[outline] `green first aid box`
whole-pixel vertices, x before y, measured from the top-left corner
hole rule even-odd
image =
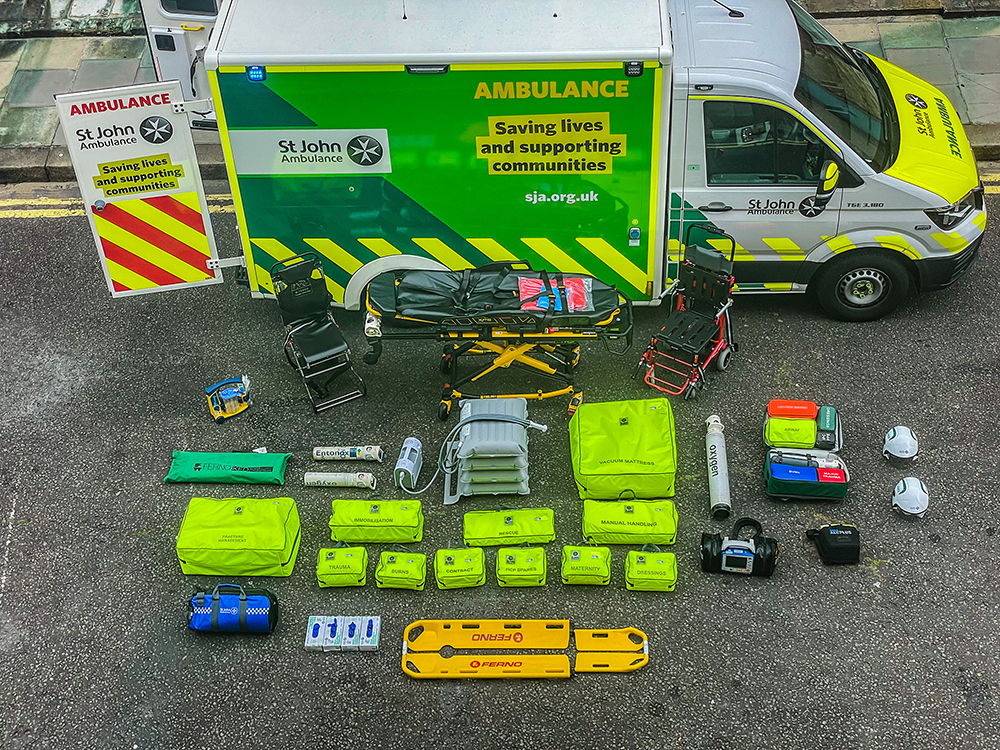
[[[482,548],[474,547],[472,548],[442,549],[436,551],[434,563],[434,572],[437,585],[439,589],[452,589],[484,586],[486,579],[485,554]]]
[[[393,550],[381,552],[375,574],[376,586],[380,588],[390,588],[423,591],[425,586],[427,564],[426,555],[414,552]]]
[[[414,500],[394,501],[344,500],[332,500],[332,513],[329,523],[332,540],[359,543],[373,542],[392,543],[408,543],[421,541],[424,523],[421,502]]]
[[[258,499],[248,498],[191,498],[176,540],[176,549],[183,573],[189,575],[238,576],[266,576],[285,577],[291,575],[298,552],[300,540],[300,522],[295,500],[291,498]]]
[[[563,546],[561,574],[563,584],[596,585],[608,585],[611,577],[611,556],[610,549],[606,547],[588,546]]]
[[[674,419],[669,401],[663,398],[640,400],[581,404],[569,422],[571,457],[576,485],[581,499],[654,499],[674,496],[677,461]]]
[[[339,587],[362,586],[366,584],[368,557],[367,550],[363,547],[353,546],[320,549],[317,563],[317,576],[320,587]]]
[[[501,587],[531,587],[544,586],[546,582],[547,564],[545,549],[541,547],[498,548],[496,564],[496,575],[498,583]]]

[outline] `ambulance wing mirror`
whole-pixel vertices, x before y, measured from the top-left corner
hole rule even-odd
[[[826,206],[830,201],[838,185],[840,173],[837,163],[831,160],[828,160],[822,165],[820,181],[817,187],[814,203],[815,207],[822,208]]]

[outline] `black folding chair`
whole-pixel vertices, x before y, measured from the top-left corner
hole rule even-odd
[[[332,300],[319,257],[314,253],[305,253],[277,262],[270,271],[281,316],[286,332],[284,351],[289,362],[301,375],[315,412],[319,412],[365,395],[366,389],[362,380],[351,365],[349,347],[331,313]],[[353,389],[345,393],[331,394],[330,385],[345,372],[350,372],[356,383]]]

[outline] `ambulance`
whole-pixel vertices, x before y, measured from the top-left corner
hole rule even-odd
[[[357,310],[370,279],[389,269],[478,267],[496,261],[525,260],[536,269],[590,274],[618,287],[638,304],[659,304],[688,242],[729,247],[707,225],[734,237],[737,290],[746,293],[812,293],[828,315],[851,322],[875,319],[894,309],[911,291],[946,289],[973,264],[986,226],[984,194],[973,153],[954,106],[941,91],[894,65],[840,43],[792,0],[619,0],[508,0],[490,3],[461,0],[227,0],[142,0],[160,78],[179,77],[187,96],[213,100],[197,124],[219,127],[252,294],[273,296],[269,271],[278,261],[306,251],[320,254],[336,304]]]

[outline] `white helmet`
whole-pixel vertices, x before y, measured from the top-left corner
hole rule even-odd
[[[892,497],[892,508],[903,515],[922,519],[928,507],[929,500],[927,488],[922,481],[914,477],[906,477],[898,482],[894,489]]]
[[[886,459],[907,462],[915,460],[918,455],[918,443],[916,435],[910,428],[903,426],[898,426],[891,429],[885,436],[883,448],[883,454]]]

